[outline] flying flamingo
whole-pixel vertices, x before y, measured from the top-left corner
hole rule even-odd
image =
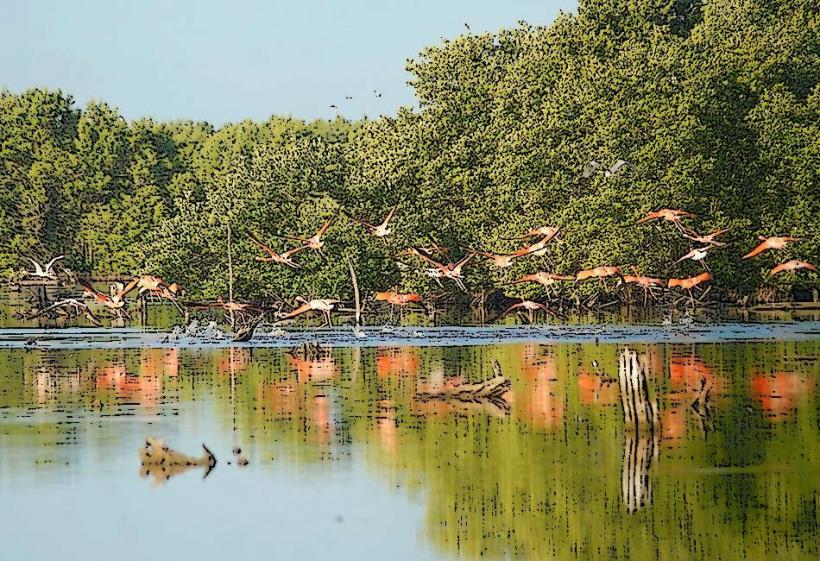
[[[685,217],[690,218],[694,217],[695,215],[689,212],[679,209],[671,209],[666,208],[651,212],[636,222],[639,224],[654,220],[662,219],[673,223],[678,229],[682,231],[684,230],[681,224],[681,219]]]
[[[536,272],[538,273],[524,275],[518,279],[512,282],[512,284],[518,284],[530,282],[535,282],[540,284],[549,290],[554,289],[554,285],[558,282],[563,281],[571,281],[575,280],[575,276],[559,275],[547,272]]]
[[[709,271],[709,268],[704,259],[708,256],[708,254],[710,247],[706,246],[701,248],[695,248],[691,249],[688,253],[678,259],[675,263],[679,263],[685,260],[690,260],[701,263],[705,270]]]
[[[260,240],[253,234],[249,232],[248,236],[254,244],[255,244],[263,251],[269,255],[266,257],[262,257],[258,256],[254,258],[256,261],[263,262],[274,262],[274,263],[286,265],[295,269],[300,268],[300,265],[292,260],[292,256],[301,251],[308,248],[308,245],[302,245],[291,249],[281,254],[278,253]]]
[[[636,275],[623,275],[623,284],[633,284],[640,287],[644,292],[644,306],[646,306],[649,295],[654,299],[656,298],[652,290],[662,290],[664,285],[662,279],[639,275],[633,266],[633,271]]]
[[[282,235],[278,235],[278,237],[302,242],[305,247],[321,252],[324,245],[322,237],[334,220],[331,219],[324,223],[316,233],[309,238],[305,238],[296,236]]]
[[[413,303],[421,304],[422,298],[418,293],[400,293],[396,291],[383,291],[375,293],[375,301],[387,301],[391,306],[390,316],[392,320],[394,306],[399,306],[403,318],[403,312],[404,306]]]
[[[561,229],[559,228],[546,235],[540,240],[513,253],[514,256],[520,257],[530,255],[543,256],[546,252],[547,245],[557,236]]]
[[[577,282],[593,278],[597,278],[600,282],[601,279],[613,276],[617,276],[623,280],[623,275],[621,269],[615,266],[602,266],[594,268],[582,270],[577,273],[574,280]]]
[[[469,253],[457,262],[444,264],[434,259],[427,253],[416,248],[410,248],[403,253],[413,254],[428,262],[432,267],[425,270],[426,275],[437,280],[441,278],[446,278],[454,281],[461,290],[466,292],[466,287],[463,282],[463,276],[462,271],[467,262],[476,255],[474,252]]]
[[[468,249],[471,251],[486,258],[492,262],[495,267],[500,268],[506,268],[512,265],[513,261],[521,255],[514,254],[500,254],[478,250],[472,249]]]
[[[532,324],[534,319],[534,312],[540,309],[557,318],[557,314],[551,310],[544,304],[522,298],[520,302],[514,304],[509,307],[499,316],[502,317],[514,310],[522,309],[527,311],[528,319],[529,323]]]
[[[668,288],[679,287],[687,291],[690,297],[690,300],[694,301],[694,298],[692,294],[692,289],[697,287],[712,280],[714,276],[709,272],[704,272],[696,276],[685,278],[670,278],[668,281]]]
[[[375,292],[375,301],[385,301],[393,305],[403,306],[412,303],[421,303],[422,299],[420,295],[416,293],[401,293],[394,291]]]
[[[124,296],[136,288],[138,289],[138,294],[142,294],[146,292],[170,299],[175,299],[181,287],[176,283],[167,283],[162,278],[151,275],[145,275],[131,280],[124,288],[119,288],[120,292]],[[115,286],[120,285],[122,283],[115,283]]]
[[[92,313],[88,305],[74,298],[68,298],[55,303],[26,317],[29,320],[45,315],[49,314],[58,310],[64,315],[68,317],[82,313],[92,324],[98,327],[102,325],[98,318]]]
[[[177,296],[181,288],[177,283],[168,283],[158,276],[150,275],[143,275],[132,280],[127,285],[123,287],[122,283],[115,283],[111,285],[110,292],[112,296],[117,295],[123,297],[135,289],[138,289],[138,294],[141,296],[147,293],[154,296],[171,301],[180,312],[185,313],[177,300]]]
[[[296,300],[302,302],[302,305],[287,313],[280,313],[277,317],[277,322],[293,318],[305,313],[312,311],[317,311],[322,313],[326,320],[324,325],[332,326],[331,313],[341,301],[336,299],[313,299],[308,301],[300,297]]]
[[[758,239],[762,241],[751,251],[742,257],[742,259],[747,259],[752,258],[770,249],[784,249],[789,243],[799,241],[802,239],[800,238],[789,236],[778,236],[770,237],[758,236]]]
[[[687,228],[682,231],[683,236],[691,240],[708,246],[723,247],[727,245],[725,242],[718,241],[717,238],[728,232],[729,228],[720,229],[705,235],[699,235],[694,231]]]
[[[84,296],[88,296],[93,298],[97,301],[118,314],[129,315],[124,308],[125,300],[121,291],[116,290],[112,290],[113,294],[109,296],[96,289],[88,282],[80,278],[78,282],[84,289]]]
[[[796,260],[791,260],[773,267],[767,276],[772,277],[782,272],[789,271],[795,271],[800,269],[804,269],[814,271],[818,270],[816,266],[809,262]]]
[[[393,206],[388,212],[382,223],[377,225],[354,217],[348,214],[348,217],[353,221],[364,226],[370,233],[376,237],[381,238],[386,242],[385,238],[392,232],[392,228],[389,227],[389,223],[397,210],[397,206]]]
[[[512,283],[515,284],[530,282],[536,282],[548,288],[557,282],[562,281],[571,281],[575,280],[575,276],[565,275],[561,275],[545,272],[537,272],[537,273],[525,275]]]
[[[553,238],[559,233],[560,229],[555,227],[549,226],[542,226],[529,229],[521,235],[513,238],[505,238],[508,239],[517,240],[541,236]]]
[[[61,260],[65,257],[61,254],[48,262],[45,267],[41,266],[37,261],[29,257],[29,261],[34,265],[36,271],[32,272],[26,271],[25,274],[33,277],[55,279],[57,277],[53,267],[56,262]]]

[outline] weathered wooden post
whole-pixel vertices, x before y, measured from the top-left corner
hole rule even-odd
[[[619,386],[626,430],[639,430],[643,428],[650,431],[654,430],[658,415],[657,406],[650,401],[647,382],[646,369],[644,364],[638,360],[637,352],[632,351],[627,348],[621,354],[619,358]]]
[[[625,438],[622,471],[622,495],[628,513],[633,513],[651,501],[651,491],[650,468],[659,451],[660,424],[657,402],[650,401],[647,379],[645,359],[626,347],[619,357],[619,387],[626,431]]]

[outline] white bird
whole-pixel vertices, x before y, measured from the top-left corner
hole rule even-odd
[[[624,166],[629,166],[629,162],[619,158],[609,169],[602,169],[602,164],[596,160],[592,160],[585,165],[582,175],[585,178],[589,178],[596,172],[605,174],[603,175],[608,178],[613,176],[621,170]]]
[[[693,248],[686,254],[677,260],[676,263],[686,260],[699,261],[708,272],[709,269],[705,262],[705,259],[708,255],[710,247],[708,246],[700,248]]]
[[[30,276],[45,278],[56,278],[56,274],[53,270],[53,266],[57,261],[61,260],[65,257],[62,255],[54,258],[46,264],[45,269],[37,262],[33,259],[29,257],[29,261],[35,266],[35,272],[25,272]]]

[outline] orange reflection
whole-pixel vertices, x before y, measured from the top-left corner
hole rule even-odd
[[[782,419],[797,408],[800,397],[813,389],[812,382],[795,373],[787,372],[777,372],[771,375],[759,374],[754,375],[751,382],[754,396],[760,403],[763,410],[771,419]]]
[[[287,355],[289,361],[291,365],[297,372],[297,378],[300,383],[316,382],[320,382],[332,380],[335,376],[337,372],[335,361],[331,355],[328,355],[317,358],[304,358],[291,355]]]
[[[131,401],[135,401],[145,407],[157,406],[162,392],[162,378],[158,375],[145,375],[129,374],[124,363],[113,363],[103,367],[96,373],[96,389],[113,390],[117,396]]]
[[[288,419],[294,417],[300,410],[302,401],[300,393],[298,392],[295,384],[289,381],[282,381],[270,384],[259,384],[258,389],[258,399],[261,406],[271,411],[275,418],[280,419]]]
[[[395,412],[395,406],[391,400],[383,400],[378,402],[379,410],[376,416],[376,429],[379,441],[384,450],[391,456],[396,456],[398,449],[397,442],[398,444],[397,424]]]
[[[661,426],[664,439],[677,440],[682,439],[686,432],[686,409],[678,407],[674,407],[663,412],[661,416]]]
[[[322,444],[329,444],[335,431],[335,425],[333,420],[331,400],[327,396],[321,395],[316,395],[313,400],[312,417],[314,425],[318,430],[318,441]]]
[[[230,347],[227,351],[227,355],[224,352],[217,365],[218,372],[222,375],[238,374],[248,368],[252,360],[251,349],[246,347]]]
[[[553,355],[538,356],[536,352],[537,347],[533,345],[526,345],[523,349],[522,356],[524,363],[522,370],[525,386],[522,399],[517,397],[515,403],[519,417],[530,422],[536,427],[551,430],[556,428],[563,422],[565,407],[564,400],[560,393],[557,377],[557,367]]]
[[[397,348],[381,348],[377,349],[376,364],[377,375],[382,378],[387,377],[393,374],[417,376],[419,372],[420,363],[419,354],[419,349],[412,347],[401,347]]]
[[[175,348],[171,349],[160,349],[162,348],[150,349],[145,348],[141,350],[141,359],[140,374],[144,376],[162,376],[177,377],[179,370],[179,349]]]
[[[699,393],[704,380],[713,398],[724,390],[724,381],[722,377],[717,376],[709,366],[693,353],[688,355],[673,355],[670,359],[670,386],[673,390],[666,396],[674,403],[691,403]]]
[[[610,405],[617,402],[618,394],[618,386],[616,382],[604,382],[601,376],[587,371],[584,367],[581,367],[578,376],[578,382],[580,393],[580,398],[583,403],[590,404]]]

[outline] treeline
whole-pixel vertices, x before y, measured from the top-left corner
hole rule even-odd
[[[692,246],[671,227],[634,224],[645,212],[664,207],[685,208],[698,216],[687,224],[703,233],[727,226],[730,245],[709,256],[717,288],[728,299],[763,292],[784,297],[818,282],[814,273],[766,278],[767,270],[788,256],[818,262],[820,255],[820,7],[811,0],[601,0],[580,2],[578,14],[564,14],[547,27],[520,26],[497,34],[464,35],[425,50],[407,66],[421,109],[400,109],[395,116],[363,121],[304,121],[276,116],[264,123],[244,122],[216,128],[206,123],[125,121],[114,107],[96,101],[79,110],[69,94],[39,89],[0,95],[0,269],[8,274],[25,266],[29,256],[44,260],[61,253],[70,269],[100,276],[151,273],[182,283],[192,297],[228,296],[227,247],[230,226],[236,297],[244,300],[278,296],[351,297],[345,255],[353,258],[361,284],[370,291],[395,286],[424,293],[443,292],[411,259],[399,264],[394,256],[406,246],[430,244],[429,234],[459,258],[467,247],[505,253],[524,244],[514,238],[535,225],[561,226],[563,233],[544,258],[528,257],[500,270],[481,257],[464,271],[470,292],[498,290],[512,296],[538,296],[541,287],[508,284],[523,274],[543,270],[564,274],[606,263],[655,276],[686,276],[699,271],[698,264],[671,265]],[[309,250],[298,254],[299,270],[253,261],[259,250],[245,237],[252,231],[280,250],[299,242],[277,239],[274,234],[310,236],[330,217],[336,217],[326,236],[325,257]],[[763,234],[803,237],[788,253],[773,252],[750,262],[738,260]],[[400,205],[387,244],[371,236],[339,211],[377,223],[393,205]],[[594,158],[607,166],[622,158],[631,164],[615,176],[582,178],[583,166]]]

